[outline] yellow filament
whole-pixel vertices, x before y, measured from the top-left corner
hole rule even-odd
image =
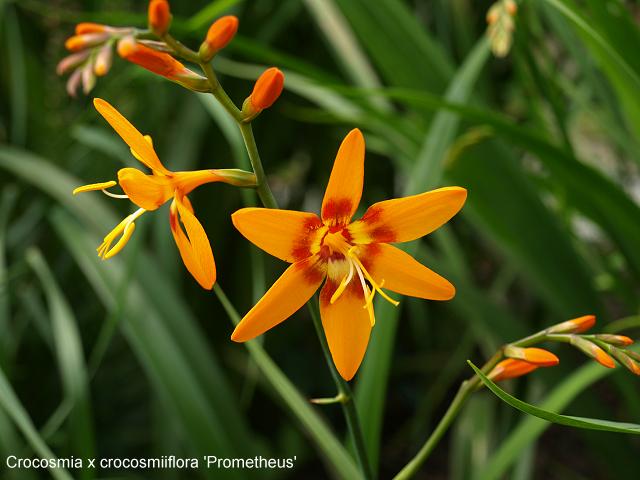
[[[370,283],[372,285],[373,289],[371,296],[367,299],[367,303],[372,302],[375,292],[379,293],[384,299],[395,306],[399,306],[399,302],[388,296],[381,288],[384,283],[384,280],[382,280],[380,286],[375,282],[369,273],[359,259],[353,252],[355,247],[349,248],[348,254],[351,258],[362,271],[365,277]]]
[[[349,263],[349,271],[342,279],[338,287],[330,299],[330,304],[334,304],[343,293],[350,282],[353,278],[355,269],[359,278],[365,300],[365,304],[363,308],[367,309],[372,328],[375,324],[375,318],[373,306],[373,300],[377,292],[386,300],[395,306],[399,306],[399,302],[388,296],[382,289],[384,283],[384,279],[378,284],[374,280],[354,252],[357,246],[352,246],[346,253],[346,257]],[[365,279],[372,285],[371,291],[366,283]]]
[[[135,224],[136,223],[132,222],[127,224],[121,237],[118,241],[104,256],[104,260],[111,258],[120,252],[124,247],[127,243],[131,237],[135,229]]]
[[[109,181],[105,182],[98,183],[81,186],[73,190],[72,194],[74,195],[85,192],[92,191],[103,190],[114,186],[118,183],[114,181]]]
[[[105,260],[114,256],[122,250],[131,237],[135,228],[134,221],[147,210],[140,208],[135,212],[128,216],[117,225],[108,235],[104,237],[102,244],[97,248],[98,256]],[[123,235],[112,249],[111,246],[114,241],[119,235]]]

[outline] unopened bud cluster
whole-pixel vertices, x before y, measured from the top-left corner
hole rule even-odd
[[[586,315],[554,325],[535,335],[542,340],[568,343],[607,368],[614,368],[616,361],[636,375],[640,375],[640,354],[626,348],[634,343],[628,336],[609,334],[579,335],[595,326],[596,318],[592,315]],[[487,376],[494,381],[498,381],[521,376],[529,373],[541,367],[548,367],[557,365],[559,361],[558,357],[549,351],[540,348],[530,347],[525,348],[510,344],[502,348],[502,353],[506,359],[497,363]]]
[[[514,19],[517,12],[517,6],[514,0],[499,0],[492,5],[488,11],[486,18],[488,25],[487,33],[490,39],[492,52],[498,57],[504,57],[509,53],[513,40],[513,33],[515,29],[515,23]]]

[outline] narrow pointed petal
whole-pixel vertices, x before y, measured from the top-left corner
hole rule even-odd
[[[364,357],[368,343],[372,326],[368,312],[364,307],[366,303],[362,290],[358,282],[352,281],[338,299],[331,305],[331,299],[338,286],[338,282],[329,277],[322,290],[320,297],[320,312],[325,333],[335,366],[342,377],[347,381],[352,379],[357,371]]]
[[[107,102],[99,98],[94,98],[94,105],[97,110],[121,137],[139,156],[140,161],[153,171],[166,175],[170,173],[161,163],[153,147],[135,127],[111,105]]]
[[[374,243],[397,243],[410,241],[421,237],[435,230],[451,219],[462,207],[466,199],[467,194],[466,189],[459,187],[446,187],[412,196],[384,201],[374,204],[366,211],[361,220],[352,223],[348,228],[349,233],[355,243],[363,244]]]
[[[365,141],[360,129],[354,129],[345,137],[338,151],[324,197],[322,207],[321,216],[327,225],[346,225],[356,211],[360,201],[363,187],[364,173]]]
[[[260,208],[244,208],[231,215],[233,223],[240,233],[257,246],[268,253],[290,263],[299,261],[310,256],[318,251],[321,238],[326,230],[321,221],[315,214],[311,213],[284,210]]]
[[[216,278],[216,268],[209,240],[202,226],[193,213],[191,205],[186,196],[182,198],[176,196],[171,206],[170,217],[170,223],[173,236],[181,255],[182,260],[190,273],[203,288],[210,290],[215,282]],[[184,226],[186,234],[180,225],[180,220]]]
[[[420,263],[410,255],[396,247],[386,244],[373,244],[359,247],[358,256],[361,260],[377,284],[386,289],[405,295],[432,300],[449,300],[455,296],[455,287],[447,280]]]
[[[133,203],[146,210],[154,210],[161,206],[173,196],[174,192],[174,188],[169,177],[153,175],[148,175],[134,168],[125,168],[118,171],[118,180],[121,187]]]
[[[265,294],[259,302],[250,310],[236,327],[231,337],[232,341],[241,342],[250,340],[272,328],[287,319],[303,306],[318,289],[325,275],[326,268],[324,263],[318,261],[318,257],[311,257],[290,265],[281,276]]]

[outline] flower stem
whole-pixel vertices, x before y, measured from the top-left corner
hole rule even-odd
[[[356,458],[360,467],[363,477],[367,480],[371,480],[373,476],[365,445],[364,439],[351,389],[348,383],[341,377],[334,364],[331,355],[319,314],[317,305],[319,305],[315,296],[308,304],[309,310],[326,360],[335,383],[338,390],[338,395],[336,396],[341,404],[350,435],[356,454]]]

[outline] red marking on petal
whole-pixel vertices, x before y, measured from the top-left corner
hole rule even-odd
[[[343,225],[350,217],[353,205],[351,200],[347,198],[341,199],[333,199],[329,201],[323,206],[322,217],[330,221],[330,224],[337,225]]]
[[[381,243],[393,243],[396,238],[394,231],[390,228],[386,226],[381,226],[376,228],[372,231],[371,235],[376,242]]]

